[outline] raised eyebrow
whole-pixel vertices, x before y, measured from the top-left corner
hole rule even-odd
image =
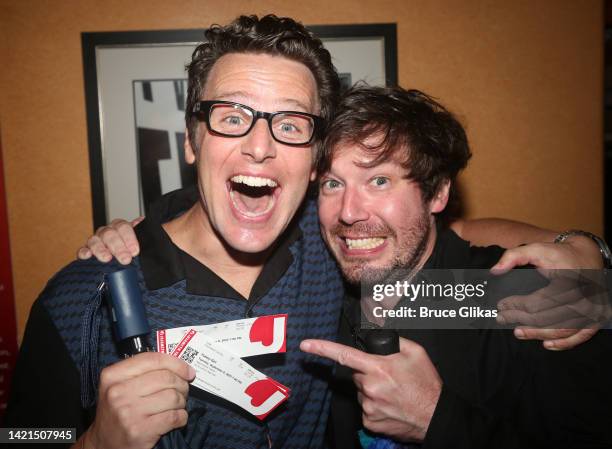
[[[223,92],[219,93],[213,98],[210,100],[217,101],[230,101],[238,103],[249,102],[249,96],[246,92],[242,91],[231,91],[229,92]]]
[[[305,104],[297,100],[293,99],[285,98],[287,99],[282,99],[282,103],[286,103],[294,105],[295,106],[292,107],[297,108],[297,112],[307,112],[311,110],[311,108],[306,106]]]
[[[245,91],[231,91],[227,92],[222,92],[216,95],[212,100],[227,101],[231,101],[243,104],[250,107],[254,107],[246,103],[252,102],[252,97],[248,95]],[[282,110],[288,110],[297,109],[297,112],[307,112],[313,109],[301,101],[291,98],[281,98],[280,103],[291,105],[286,108],[282,108]],[[265,111],[268,112],[276,112],[274,111]]]

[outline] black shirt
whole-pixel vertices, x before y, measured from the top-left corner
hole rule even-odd
[[[540,341],[519,341],[509,330],[410,330],[397,330],[402,337],[413,340],[424,347],[443,381],[442,390],[422,448],[515,448],[546,447],[555,448],[578,447],[612,447],[612,362],[612,340],[608,330],[600,331],[592,340],[569,351],[554,352],[543,349]],[[351,369],[338,366],[334,389],[330,427],[333,444],[336,448],[358,448],[357,432],[361,427],[361,413],[351,378]],[[439,233],[435,247],[424,268],[489,268],[495,264],[504,250],[498,247],[481,248],[471,247],[450,230]],[[339,342],[355,347],[355,337],[359,332],[359,302],[354,298],[346,297],[340,327]]]

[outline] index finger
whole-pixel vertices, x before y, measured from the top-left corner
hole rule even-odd
[[[372,366],[376,366],[375,358],[378,357],[348,346],[330,341],[313,339],[306,339],[299,344],[302,351],[330,359],[340,364],[361,372],[366,373],[370,371]]]
[[[506,250],[498,261],[490,270],[493,274],[498,275],[505,274],[515,267],[525,265],[530,263],[539,267],[539,262],[542,263],[538,258],[538,253],[531,253],[529,249],[524,246],[508,249]]]
[[[104,371],[105,381],[110,384],[120,381],[139,376],[147,372],[166,369],[171,371],[180,377],[188,381],[192,380],[195,376],[195,370],[184,361],[167,354],[152,352],[145,352],[107,367]]]
[[[584,295],[578,288],[566,289],[564,290],[554,285],[549,285],[526,295],[515,295],[504,298],[497,303],[497,307],[499,311],[504,311],[513,309],[530,313],[535,313],[554,308],[564,306],[570,306],[584,300]]]

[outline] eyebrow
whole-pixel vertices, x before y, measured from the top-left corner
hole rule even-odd
[[[215,96],[214,100],[221,100],[228,101],[227,98],[230,101],[241,100],[235,102],[240,102],[249,103],[247,102],[253,98],[249,94],[243,91],[233,91],[229,92],[222,92]],[[313,109],[300,101],[292,98],[281,98],[278,102],[285,104],[290,104],[299,109],[303,109],[303,112],[307,112]],[[266,111],[269,112],[276,112],[274,111]]]
[[[318,178],[319,180],[327,176],[338,179],[338,180],[343,181],[343,177],[340,176],[336,173],[334,171],[330,166],[329,170],[323,173],[319,173],[318,176]]]
[[[394,163],[388,161],[382,162],[372,166],[368,166],[368,162],[364,161],[353,161],[354,166],[364,172],[369,176],[373,172],[380,171],[380,167],[383,166],[382,172],[384,173],[389,170],[391,170],[391,167],[384,167],[385,165]],[[322,178],[326,176],[330,176],[342,180],[343,178],[334,172],[333,168],[333,160],[328,170],[322,173],[318,174],[318,178]],[[400,176],[404,176],[400,174]]]
[[[303,109],[305,111],[309,111],[311,108],[308,107],[303,103],[297,100],[288,98],[282,99],[282,102],[287,103],[289,103],[295,105],[295,107]]]

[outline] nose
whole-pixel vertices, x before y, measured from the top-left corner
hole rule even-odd
[[[262,162],[269,158],[274,158],[276,155],[276,146],[269,129],[266,120],[262,119],[258,119],[249,133],[244,138],[241,148],[241,153],[251,158],[255,162],[261,163]]]
[[[368,221],[369,215],[367,204],[362,196],[357,189],[346,187],[342,198],[342,202],[340,214],[340,220],[348,226],[360,221]]]

